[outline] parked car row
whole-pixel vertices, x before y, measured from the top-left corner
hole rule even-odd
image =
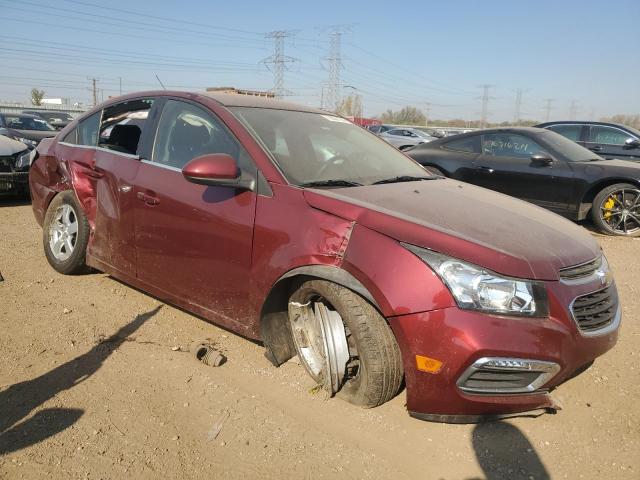
[[[528,203],[430,172],[387,143],[337,115],[272,99],[219,94],[158,91],[127,95],[101,104],[64,128],[57,137],[42,140],[29,177],[35,218],[42,227],[44,255],[58,273],[74,274],[90,266],[247,337],[263,341],[268,359],[277,367],[297,354],[307,373],[328,392],[359,406],[374,407],[392,399],[405,384],[409,414],[425,420],[463,422],[554,410],[557,406],[548,392],[584,370],[615,344],[622,315],[617,292],[607,261],[594,238],[571,222]],[[476,168],[491,175],[498,167],[475,161],[479,158],[510,163],[500,154],[510,152],[526,158],[518,167],[536,180],[535,172],[550,169],[566,172],[584,160],[586,179],[605,168],[578,157],[583,149],[553,132],[531,129],[531,136],[517,131],[480,132],[432,141],[408,151],[413,155],[426,150],[449,153],[447,166],[468,163],[455,171]],[[603,208],[620,218],[619,207],[632,211],[626,192],[601,195]]]
[[[408,151],[409,155],[424,166],[439,174],[490,189],[539,205],[574,221],[582,220],[590,216],[597,228],[603,233],[615,235],[640,236],[640,163],[621,160],[607,160],[550,129],[532,128],[498,128],[483,130],[442,139],[418,146]]]
[[[4,196],[9,194],[21,196],[28,196],[28,182],[29,168],[35,155],[36,151],[27,147],[24,143],[14,140],[0,134],[0,196]]]

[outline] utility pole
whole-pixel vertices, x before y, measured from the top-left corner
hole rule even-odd
[[[494,99],[489,94],[490,89],[494,87],[494,85],[486,84],[478,86],[483,90],[483,94],[480,98],[482,102],[482,106],[480,124],[480,128],[486,128],[488,115],[489,114],[488,109],[488,104],[489,100]]]
[[[551,104],[556,100],[552,98],[548,98],[544,100],[545,102],[545,121],[549,122],[552,108]]]
[[[426,101],[424,110],[425,118],[425,127],[429,126],[428,125],[430,112],[432,108],[432,104],[431,102],[427,102]]]
[[[281,98],[289,93],[284,86],[284,72],[286,68],[286,64],[298,61],[295,58],[284,55],[284,50],[285,38],[295,35],[295,32],[291,31],[273,31],[266,34],[264,38],[269,38],[274,39],[274,54],[262,60],[262,62],[274,73],[274,83],[273,92],[276,98]]]
[[[98,102],[97,82],[97,80],[96,78],[92,78],[92,90],[93,102],[93,106],[96,106]]]
[[[514,117],[514,125],[518,125],[520,123],[521,119],[521,110],[522,100],[523,94],[527,92],[528,90],[521,89],[517,89],[515,90],[516,96],[515,102]]]
[[[569,120],[575,120],[579,109],[577,102],[574,98],[570,101],[569,112]]]

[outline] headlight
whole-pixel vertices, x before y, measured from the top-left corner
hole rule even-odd
[[[37,142],[33,140],[28,139],[23,137],[19,137],[15,136],[14,139],[19,141],[30,147],[35,147],[37,146]]]
[[[449,289],[460,308],[498,314],[534,317],[548,317],[548,301],[545,286],[540,282],[506,277],[473,264],[426,249],[403,243],[402,245],[423,260],[427,265],[431,267]]]
[[[19,169],[23,169],[30,166],[36,154],[36,150],[34,149],[32,150],[27,150],[20,155],[17,159],[15,166],[15,168]]]

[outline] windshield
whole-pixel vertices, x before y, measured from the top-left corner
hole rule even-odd
[[[546,130],[539,135],[543,140],[555,150],[556,150],[570,161],[574,162],[596,160],[603,159],[595,153],[587,149],[559,134],[552,131]]]
[[[432,177],[425,169],[373,134],[340,117],[334,115],[262,108],[234,107],[232,111],[259,139],[269,152],[289,182],[298,185],[329,180],[340,180],[357,184],[370,184],[394,177],[405,176]]]
[[[5,120],[7,127],[10,128],[20,130],[52,131],[55,131],[55,129],[42,119],[24,116],[16,116],[6,115]]]

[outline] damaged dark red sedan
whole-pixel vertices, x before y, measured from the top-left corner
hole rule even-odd
[[[35,217],[43,227],[44,251],[50,263],[59,273],[74,274],[90,266],[249,338],[263,341],[269,361],[278,366],[296,354],[309,375],[330,393],[367,408],[392,399],[406,382],[407,407],[412,416],[428,420],[470,422],[556,408],[548,392],[584,369],[616,343],[621,316],[616,288],[604,256],[594,239],[570,222],[530,204],[430,173],[374,135],[330,113],[277,101],[239,95],[216,95],[161,91],[129,95],[108,101],[67,126],[55,139],[42,140],[29,176]]]

